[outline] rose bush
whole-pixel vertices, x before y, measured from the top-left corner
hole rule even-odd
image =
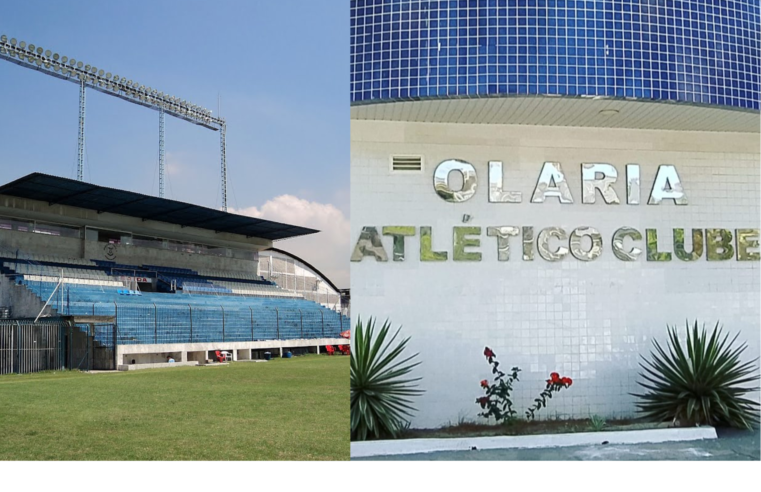
[[[485,392],[485,396],[478,397],[475,401],[484,411],[477,415],[487,418],[494,417],[498,423],[506,423],[515,420],[517,413],[513,408],[513,402],[510,396],[515,381],[519,381],[518,376],[521,369],[517,367],[512,367],[509,375],[499,369],[499,363],[496,359],[496,355],[489,347],[485,347],[483,354],[491,366],[495,381],[491,384],[487,379],[481,380],[480,385]],[[547,380],[547,385],[545,389],[526,412],[526,419],[533,420],[536,411],[546,406],[547,399],[552,397],[552,393],[571,386],[573,382],[571,378],[561,376],[554,371]]]
[[[550,379],[546,379],[546,388],[540,393],[539,397],[534,400],[535,403],[526,411],[526,418],[529,420],[533,420],[535,416],[535,412],[544,407],[546,407],[547,399],[551,399],[553,392],[561,391],[561,389],[570,387],[573,382],[571,378],[565,377],[560,377],[559,373],[554,372],[550,374]]]

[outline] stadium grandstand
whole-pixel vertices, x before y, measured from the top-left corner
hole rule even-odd
[[[263,279],[271,281],[283,289],[297,293],[307,299],[318,303],[330,309],[341,312],[344,316],[350,316],[347,298],[341,294],[341,290],[325,275],[312,265],[303,259],[296,256],[291,253],[275,248],[271,248],[261,252],[259,258],[259,271]]]
[[[37,362],[42,369],[59,366],[99,369],[130,369],[146,364],[165,363],[168,356],[183,364],[201,363],[225,353],[234,361],[283,355],[284,351],[320,352],[323,347],[347,344],[340,334],[349,329],[349,320],[342,310],[337,287],[307,262],[272,247],[273,241],[315,233],[312,229],[233,214],[186,203],[33,172],[0,188],[0,317],[19,319],[68,319],[68,326],[60,330],[61,344],[53,346],[41,335],[14,340],[11,330],[0,331],[0,365],[12,366],[12,352],[18,351],[15,368],[20,364],[22,343],[49,344],[48,361]]]

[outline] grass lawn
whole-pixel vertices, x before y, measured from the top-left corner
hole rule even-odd
[[[241,362],[215,367],[185,367],[96,374],[65,372],[0,376],[0,460],[348,460],[350,435],[349,374],[349,357],[311,355],[259,363]]]

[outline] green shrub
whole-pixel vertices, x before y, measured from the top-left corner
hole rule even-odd
[[[409,363],[417,354],[401,359],[409,337],[392,346],[399,333],[399,329],[386,341],[391,327],[389,321],[385,322],[379,332],[375,333],[375,320],[371,317],[364,328],[360,318],[352,335],[354,344],[351,351],[351,440],[365,440],[369,438],[397,437],[409,424],[405,417],[411,416],[414,409],[410,398],[424,393],[412,384],[422,378],[406,378],[412,369],[421,362]]]
[[[752,375],[755,371],[754,363],[759,359],[741,363],[740,356],[748,346],[744,343],[733,349],[737,334],[727,343],[728,335],[723,335],[718,322],[708,338],[705,326],[699,331],[697,320],[691,330],[687,323],[686,353],[675,327],[668,327],[668,350],[664,350],[657,341],[653,341],[655,351],[651,353],[652,361],[643,358],[640,386],[650,391],[646,394],[633,394],[643,400],[637,405],[646,418],[661,422],[672,421],[681,425],[721,425],[749,429],[759,424],[759,403],[745,397],[749,393],[757,391],[758,387],[748,387],[748,383],[758,380],[760,375]]]
[[[607,425],[606,420],[602,417],[598,415],[594,415],[590,417],[590,429],[595,432],[599,432],[603,430]]]

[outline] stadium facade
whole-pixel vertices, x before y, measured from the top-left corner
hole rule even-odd
[[[21,372],[22,368],[46,369],[56,366],[103,369],[131,369],[143,364],[165,364],[169,355],[179,364],[195,364],[215,357],[217,351],[228,352],[233,361],[282,355],[285,351],[319,352],[322,346],[347,344],[339,334],[348,329],[348,321],[337,304],[329,308],[313,299],[307,299],[295,284],[282,287],[260,274],[259,253],[272,247],[274,241],[318,232],[312,229],[227,213],[194,205],[37,173],[32,173],[0,187],[0,303],[2,318],[65,318],[70,325],[58,331],[49,323],[39,328],[0,320],[0,373]],[[47,351],[40,358],[38,349],[44,345]],[[302,260],[291,258],[291,265]]]
[[[520,382],[515,385],[516,408],[529,407],[553,371],[572,378],[575,383],[539,414],[546,418],[633,417],[640,356],[648,356],[653,340],[666,341],[666,326],[697,319],[711,326],[718,321],[749,344],[747,359],[759,356],[759,5],[758,1],[658,0],[583,1],[569,0],[351,0],[351,160],[353,320],[375,316],[401,326],[422,363],[415,371],[426,393],[415,401],[414,427],[432,427],[476,416],[480,380],[493,377],[482,355],[485,346],[492,347],[504,367],[521,367]]]

